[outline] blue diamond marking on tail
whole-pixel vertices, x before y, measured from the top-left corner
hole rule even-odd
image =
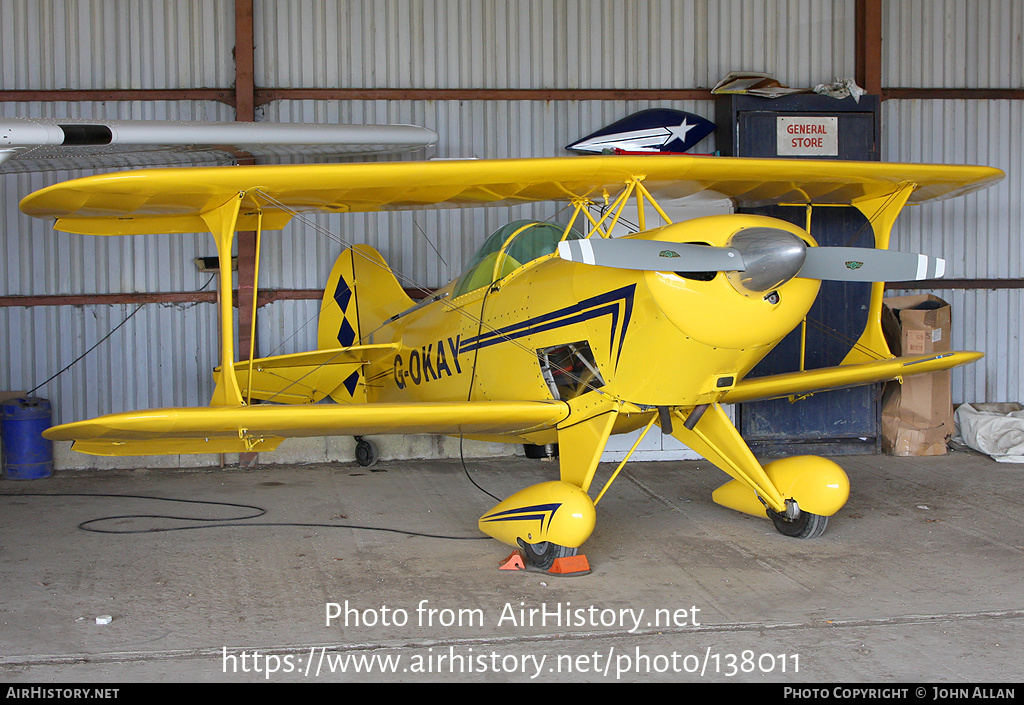
[[[350,396],[354,395],[355,391],[359,378],[359,371],[352,373],[349,377],[344,380],[343,384]]]
[[[354,343],[355,337],[355,332],[348,320],[344,319],[341,325],[337,338],[343,347],[349,347]]]
[[[348,304],[352,296],[352,291],[351,289],[343,277],[341,276],[333,298],[341,309],[342,313],[346,312]]]

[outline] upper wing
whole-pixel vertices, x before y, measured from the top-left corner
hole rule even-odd
[[[356,212],[446,206],[512,205],[535,201],[615,198],[631,179],[642,177],[644,187],[659,199],[679,198],[710,191],[745,205],[777,203],[852,204],[888,196],[909,183],[916,187],[907,202],[914,203],[960,195],[991,185],[1005,176],[998,168],[974,166],[688,156],[595,156],[560,158],[255,166],[144,170],[94,176],[54,185],[27,196],[20,205],[25,214],[43,218],[56,218],[59,230],[93,234],[201,232],[208,228],[199,215],[219,207],[239,193],[246,193],[246,205],[239,217],[239,229],[255,229],[255,209],[259,208],[265,229],[281,228],[296,211]]]
[[[897,357],[881,360],[743,379],[719,400],[723,403],[735,403],[797,395],[856,386],[944,370],[972,362],[984,356],[979,352],[945,352],[941,353]]]
[[[48,440],[74,441],[73,450],[89,454],[111,456],[272,451],[285,438],[341,435],[408,434],[492,435],[525,433],[551,428],[568,416],[569,408],[565,401],[502,402],[371,403],[367,404],[287,406],[263,405],[235,407],[171,408],[114,414],[53,427],[43,433]]]
[[[65,169],[127,167],[178,164],[232,164],[240,158],[302,156],[354,156],[417,150],[436,143],[438,136],[432,129],[409,125],[339,125],[317,124],[119,120],[22,119],[0,119],[0,170],[5,173]]]

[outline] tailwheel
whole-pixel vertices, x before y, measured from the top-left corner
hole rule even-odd
[[[795,538],[806,539],[820,537],[826,530],[829,517],[802,511],[796,519],[790,519],[783,515],[768,508],[767,513],[772,520],[777,530],[784,535]]]
[[[530,565],[547,571],[553,564],[556,559],[565,557],[576,556],[579,548],[571,548],[551,542],[542,542],[534,544],[527,543],[521,539],[517,540],[524,558]]]
[[[356,437],[355,457],[357,464],[362,467],[370,467],[374,465],[378,462],[380,455],[376,446],[373,442],[360,437]]]

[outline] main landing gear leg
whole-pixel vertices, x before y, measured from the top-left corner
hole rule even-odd
[[[702,455],[735,479],[714,491],[713,499],[718,504],[759,517],[769,516],[779,533],[796,538],[814,538],[823,534],[828,524],[828,518],[844,505],[849,495],[849,481],[842,469],[832,461],[814,456],[801,456],[774,461],[762,468],[719,404],[714,404],[694,423],[688,423],[688,415],[677,410],[675,414],[680,423],[673,424],[672,435]]]
[[[616,419],[618,408],[614,406],[589,419],[557,430],[560,453],[560,480],[541,483],[524,489],[504,500],[481,517],[478,525],[483,532],[509,545],[520,548],[502,562],[501,568],[506,570],[521,569],[540,571],[553,575],[584,575],[590,572],[589,562],[578,548],[591,536],[596,520],[594,504],[587,492],[592,480],[602,451]]]

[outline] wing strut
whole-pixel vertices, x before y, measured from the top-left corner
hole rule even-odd
[[[637,209],[638,221],[638,227],[642,231],[647,229],[644,208],[645,201],[649,203],[657,212],[667,225],[673,222],[650,192],[643,185],[644,175],[635,175],[625,181],[625,189],[621,192],[599,220],[594,218],[586,209],[582,211],[589,220],[592,226],[591,236],[596,232],[603,238],[610,238],[613,230],[630,198],[634,197]],[[571,200],[576,208],[568,227],[571,228],[580,212],[581,207],[592,204],[591,199],[578,197]],[[610,218],[610,223],[606,226],[602,225]],[[607,195],[605,199],[607,206]]]
[[[234,369],[234,325],[232,275],[232,248],[235,235],[235,229],[244,193],[240,192],[222,205],[200,214],[214,239],[218,253],[219,278],[218,287],[218,304],[220,309],[221,343],[221,364],[210,406],[242,406],[244,402]]]
[[[754,491],[766,506],[780,513],[786,512],[785,498],[766,473],[719,404],[715,403],[706,410],[692,429],[688,427],[687,420],[678,409],[673,412],[681,423],[673,424],[672,435],[722,470]]]
[[[875,249],[888,249],[892,230],[895,220],[918,185],[905,182],[893,193],[854,202],[853,204],[870,222],[875,238]],[[882,332],[881,317],[885,286],[885,282],[873,282],[871,288],[871,293],[868,312],[868,320],[863,333],[860,338],[843,360],[840,365],[854,364],[878,359],[877,355],[892,356]]]
[[[249,383],[246,390],[246,405],[251,404],[253,371],[255,354],[256,332],[256,322],[258,303],[258,282],[262,225],[262,209],[257,209],[256,216],[255,247],[251,301],[251,315],[249,336],[248,375]]]

